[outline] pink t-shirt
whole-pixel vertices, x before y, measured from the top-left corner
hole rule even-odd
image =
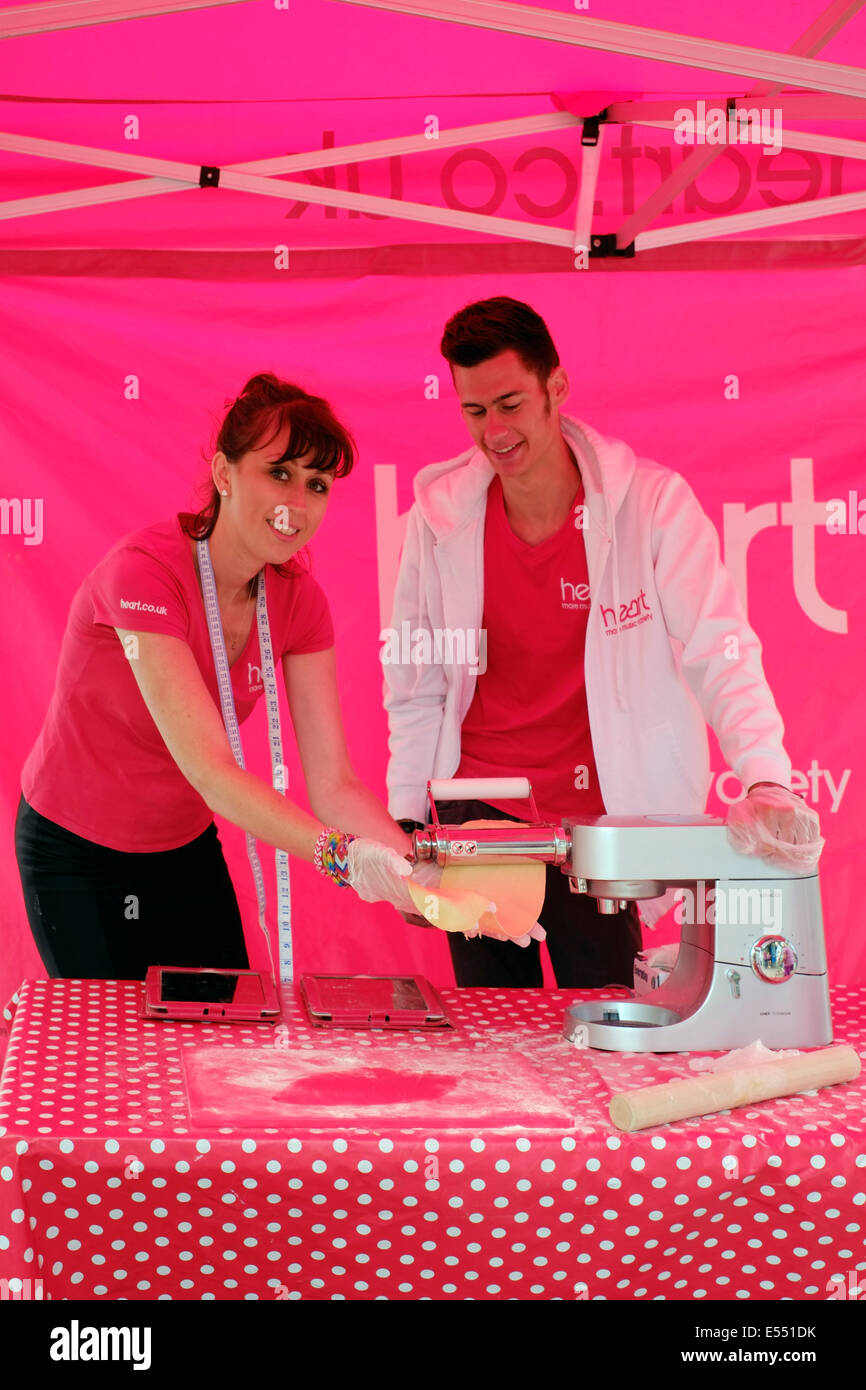
[[[192,514],[181,514],[123,538],[84,580],[73,599],[60,653],[55,688],[43,727],[22,771],[22,791],[27,802],[40,814],[77,835],[107,847],[128,852],[154,852],[180,847],[203,833],[214,816],[174,762],[144,702],[115,627],[178,636],[190,646],[217,708],[219,696],[204,606],[190,541],[180,524]],[[327,599],[317,582],[297,563],[266,568],[266,596],[274,656],[315,652],[333,646],[333,630]],[[248,642],[230,670],[238,721],[244,722],[263,693],[257,624],[253,618]]]
[[[500,480],[495,477],[489,488],[485,522],[483,625],[487,633],[487,670],[478,677],[474,696],[461,728],[461,762],[455,776],[470,777],[523,775],[529,777],[541,817],[555,821],[564,815],[605,814],[591,743],[583,667],[585,638],[590,599],[584,536],[575,521],[582,513],[570,515],[559,531],[539,545],[529,545],[516,536],[508,522]],[[521,818],[529,818],[527,801],[485,800]],[[575,501],[575,509],[583,502],[582,489]]]

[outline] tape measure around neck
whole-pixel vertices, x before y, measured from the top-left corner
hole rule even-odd
[[[215,582],[207,539],[196,542],[207,622],[219,690],[222,715],[233,756],[241,769],[245,766]],[[272,645],[267,610],[264,568],[259,573],[257,583],[256,614],[269,739],[273,787],[284,796],[287,788],[287,772],[283,759],[279,705]],[[293,977],[293,955],[291,929],[291,908],[288,854],[279,848],[275,853],[276,861],[279,972],[281,982],[290,983]],[[256,888],[259,922],[267,941],[269,961],[273,962],[272,943],[266,920],[266,897],[263,875],[254,835],[246,833],[247,851]]]

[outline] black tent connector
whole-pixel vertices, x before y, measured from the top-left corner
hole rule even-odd
[[[598,144],[599,136],[599,126],[601,122],[607,120],[607,111],[605,110],[596,116],[584,118],[581,137],[581,146],[593,146]]]
[[[590,239],[590,256],[602,258],[613,256],[628,257],[633,258],[635,254],[635,244],[633,240],[627,247],[617,248],[616,233],[606,233],[604,234],[593,234]]]
[[[216,187],[219,185],[220,173],[220,168],[213,166],[201,166],[199,180],[199,187]]]

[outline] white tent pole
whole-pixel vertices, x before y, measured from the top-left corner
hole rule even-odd
[[[379,159],[406,153],[419,153],[492,139],[502,139],[583,126],[582,118],[567,112],[555,112],[532,116],[478,124],[439,131],[436,138],[430,139],[422,134],[331,148],[232,165],[235,169],[269,175]]]
[[[537,224],[379,197],[267,179],[260,181],[260,187],[248,176],[241,182],[223,184],[238,190],[281,199],[374,213],[401,219],[549,245],[571,247],[574,233],[569,229]],[[16,200],[0,204],[0,220],[82,206],[114,202],[165,192],[178,191],[185,185],[157,188],[159,181],[154,179],[72,191],[36,198]]]
[[[572,247],[575,233],[565,229],[431,207],[325,189],[304,187],[306,202],[380,212],[399,218],[520,239],[541,244]],[[765,227],[848,213],[866,208],[866,193],[851,193],[759,211],[699,221],[640,234],[635,243],[638,252],[665,246],[728,236]],[[161,193],[182,191],[189,186],[154,179],[72,191],[0,204],[0,220],[17,216],[113,202]],[[262,190],[250,189],[272,196],[295,197],[293,185],[283,183]]]
[[[222,169],[219,187],[287,200],[354,210],[545,244],[570,247],[574,234],[568,229],[469,212],[249,174],[236,169]],[[0,220],[75,206],[117,201],[169,190],[165,188],[153,188],[153,179],[141,179],[125,183],[72,191],[40,198],[17,200],[0,205]],[[174,189],[198,187],[200,166],[110,151],[86,150],[87,154],[98,156],[93,162],[109,167],[134,168],[176,181]],[[17,135],[2,134],[0,146],[20,150],[28,144],[53,144]],[[56,143],[51,157],[80,160],[80,153],[87,148]]]
[[[703,146],[692,151],[677,169],[673,171],[639,208],[629,216],[617,231],[617,247],[623,248],[629,245],[682,190],[695,180],[721,153],[721,148]],[[864,0],[831,0],[830,4],[792,44],[790,54],[799,61],[811,59],[863,5]],[[782,84],[761,82],[748,93],[748,97],[774,98]]]
[[[337,147],[235,164],[226,167],[237,171],[269,175],[385,158],[394,155],[413,152],[422,153],[433,149],[473,143],[480,140],[506,138],[582,126],[583,119],[566,112],[552,112],[539,115],[486,123],[440,131],[436,139],[417,135]],[[39,157],[76,162],[134,172],[142,168],[142,157],[130,151],[111,151],[0,131],[0,149]],[[168,174],[187,179],[192,165],[160,161]]]
[[[3,9],[0,13],[0,38],[13,37],[160,15],[238,3],[249,3],[249,0],[138,0],[71,0],[40,0],[40,3]]]
[[[106,204],[171,192],[188,191],[189,183],[153,178],[60,192],[56,193],[0,202],[0,220],[4,220],[89,206]]]
[[[866,96],[866,73],[862,69],[764,50],[591,18],[587,15],[570,15],[503,0],[338,0],[347,3],[553,41],[687,66],[854,96]]]
[[[781,207],[714,218],[640,233],[635,242],[636,252],[695,241],[719,238],[742,232],[856,211],[866,208],[866,192],[856,192],[791,204]]]
[[[190,186],[198,186],[200,166],[188,163],[141,155],[130,151],[109,150],[34,137],[11,132],[0,132],[0,148],[15,153],[130,172],[148,171],[159,177],[178,180]]]
[[[198,185],[198,166],[124,152],[68,144],[0,131],[0,149],[56,160],[136,172],[146,168],[159,168],[158,176],[166,185],[177,180],[180,186],[193,187]],[[866,142],[788,129],[779,130],[779,140],[785,146],[857,159],[866,158]],[[227,176],[233,173],[247,173],[267,176],[316,167],[321,152],[313,152],[227,166],[221,170],[221,184],[227,187]],[[384,157],[399,152],[392,147],[425,139],[414,136],[400,140],[375,142],[375,147],[359,145],[326,150],[321,153],[342,156],[327,162],[340,164]],[[598,146],[583,146],[583,169],[588,170],[594,161],[598,166],[605,123],[600,124]],[[677,121],[634,118],[628,123],[642,127],[675,130]],[[442,144],[464,144],[466,132],[479,131],[484,127],[465,127],[460,131],[442,132]],[[555,128],[584,124],[579,117],[570,117],[565,121],[558,119]],[[411,148],[422,152],[430,146],[412,143]],[[553,121],[554,117],[530,118],[530,120]],[[741,141],[731,143],[760,144],[760,141]],[[592,180],[597,181],[597,166]]]
[[[801,33],[788,50],[789,55],[807,59],[811,59],[835,37],[863,7],[864,0],[830,0],[825,9],[821,10],[808,28]],[[760,85],[753,89],[752,95],[764,95]],[[773,88],[774,92],[780,88],[776,84]]]
[[[604,140],[605,122],[600,122],[598,128],[598,138],[596,144],[582,144],[581,177],[576,213],[573,249],[577,251],[585,251],[587,258],[589,253],[596,192]]]
[[[178,191],[199,186],[199,167],[141,156],[130,152],[109,151],[10,133],[0,133],[0,149],[35,156],[133,172],[152,170],[154,177],[0,203],[0,220],[72,208],[133,199],[165,191]],[[264,175],[257,182],[232,180],[231,175],[257,173],[271,175],[287,171],[321,167],[324,162],[343,163],[367,158],[374,159],[409,149],[422,152],[436,143],[420,135],[251,162],[220,170],[220,185],[273,196],[287,196],[264,185]],[[467,143],[467,136],[497,138],[582,125],[582,119],[567,113],[556,112],[440,132],[440,145]],[[477,219],[471,228],[501,235],[520,235],[504,230],[504,221],[479,214],[454,214]],[[366,211],[381,210],[365,200],[367,195],[347,193],[345,197],[362,201],[331,204]],[[402,201],[389,199],[377,202],[398,217]],[[430,207],[431,224],[470,226],[433,216],[441,210]],[[280,179],[275,188],[307,191],[308,185],[288,184]],[[311,195],[295,199],[308,202],[323,201]],[[508,226],[528,228],[536,224],[514,222]],[[568,244],[566,232],[553,244]],[[539,239],[524,234],[522,239],[551,241],[543,235]]]

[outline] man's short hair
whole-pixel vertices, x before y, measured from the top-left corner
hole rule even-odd
[[[509,349],[514,350],[526,369],[536,374],[544,388],[551,373],[561,362],[546,323],[529,305],[506,296],[499,296],[470,304],[453,315],[446,324],[440,347],[442,354],[451,366],[472,367]]]

